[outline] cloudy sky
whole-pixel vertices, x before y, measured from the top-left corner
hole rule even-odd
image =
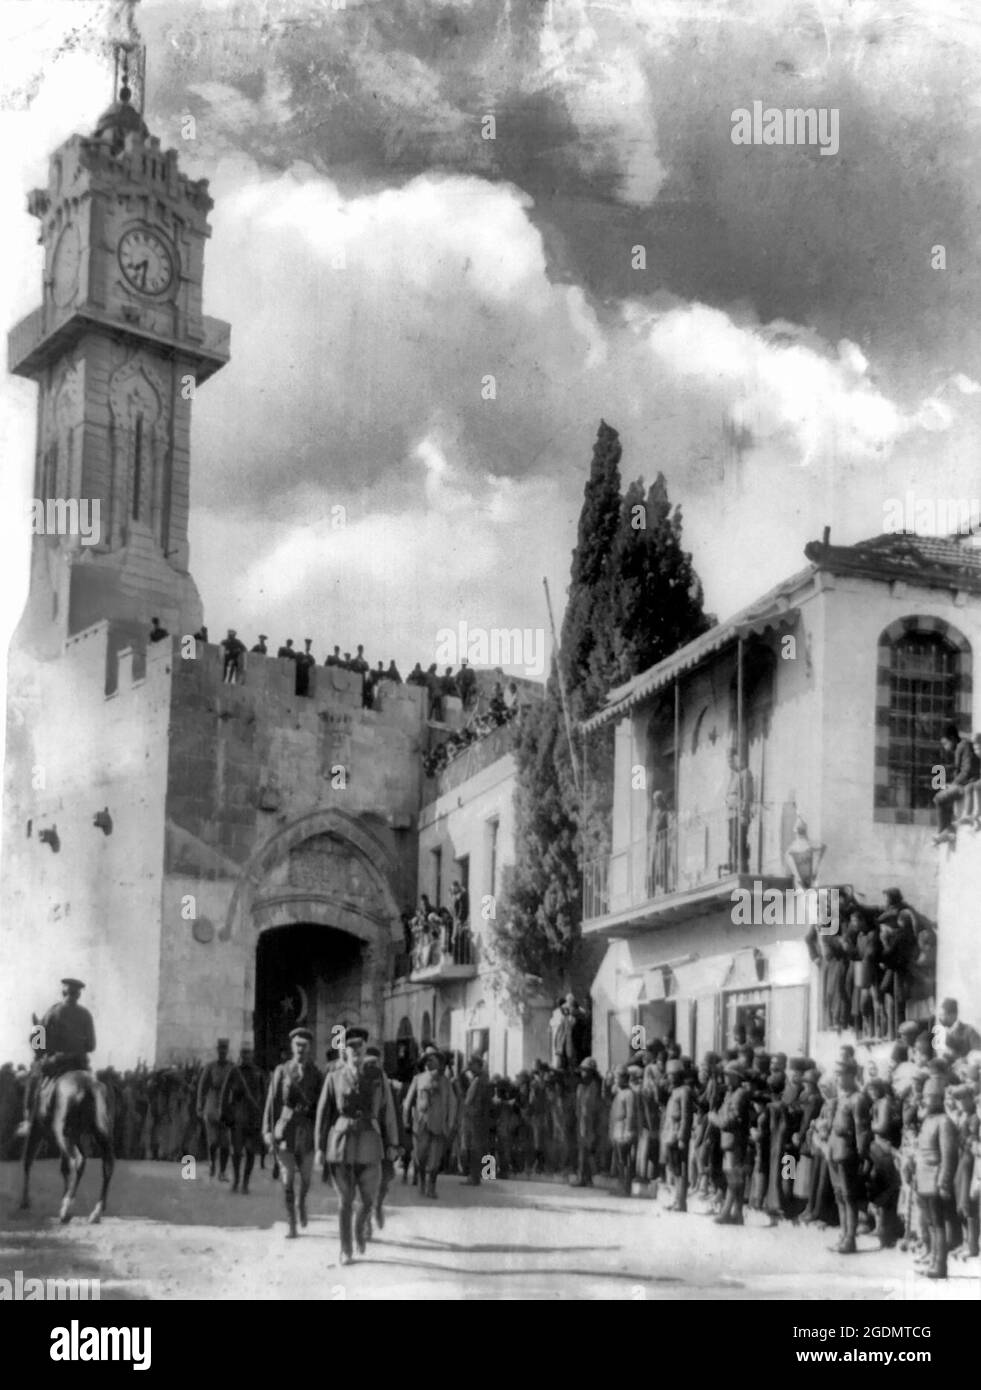
[[[820,0],[345,0],[142,0],[135,17],[148,48],[147,123],[192,176],[208,176],[216,203],[206,262],[205,310],[232,322],[232,363],[198,393],[193,430],[191,559],[211,629],[315,639],[315,652],[363,641],[370,659],[429,660],[441,626],[543,627],[542,575],[561,608],[591,447],[601,416],[621,431],[625,479],[664,470],[712,610],[722,618],[804,563],[801,548],[827,525],[841,541],[878,533],[888,499],[905,495],[976,498],[981,494],[978,252],[981,46],[976,0]],[[39,303],[41,260],[24,192],[44,180],[47,152],[74,131],[90,129],[111,95],[102,39],[121,20],[113,4],[31,2],[0,5],[5,62],[0,115],[0,306],[7,325]],[[0,405],[6,507],[0,520],[0,644],[16,619],[27,579],[21,504],[31,490],[35,387],[6,377]],[[734,146],[731,113],[752,104],[838,109],[841,149],[827,158],[814,147]],[[496,400],[482,398],[485,377],[496,379]]]

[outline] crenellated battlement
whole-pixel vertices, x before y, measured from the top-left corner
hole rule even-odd
[[[292,722],[296,728],[351,721],[377,727],[390,726],[421,738],[425,725],[428,694],[423,688],[384,681],[376,688],[375,707],[365,710],[362,701],[362,682],[360,674],[336,667],[316,666],[309,668],[309,694],[296,694],[296,668],[293,661],[249,652],[244,658],[244,677],[238,685],[224,683],[224,652],[218,644],[195,643],[195,657],[182,656],[182,639],[174,638],[157,646],[172,646],[174,654],[175,706],[183,703],[201,709],[203,703],[212,707],[223,718],[261,719],[278,723]]]

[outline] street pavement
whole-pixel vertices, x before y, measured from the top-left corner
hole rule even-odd
[[[256,1171],[250,1196],[234,1194],[199,1165],[195,1177],[182,1178],[179,1163],[119,1162],[102,1225],[89,1226],[84,1218],[96,1199],[99,1166],[90,1162],[73,1222],[61,1227],[56,1216],[62,1186],[56,1161],[45,1161],[32,1171],[32,1211],[18,1212],[20,1170],[15,1163],[0,1164],[0,1277],[100,1278],[102,1299],[529,1299],[921,1300],[978,1299],[979,1261],[952,1262],[950,1280],[933,1283],[913,1273],[911,1256],[897,1250],[880,1252],[873,1237],[859,1237],[859,1254],[843,1258],[832,1251],[837,1232],[789,1225],[769,1228],[763,1215],[751,1212],[744,1228],[717,1227],[708,1214],[675,1214],[651,1198],[625,1198],[607,1189],[580,1190],[553,1180],[496,1180],[471,1189],[455,1177],[441,1176],[435,1202],[398,1182],[390,1193],[387,1222],[352,1266],[340,1267],[335,1194],[316,1177],[311,1193],[309,1226],[296,1241],[287,1241],[282,1195],[265,1171]]]

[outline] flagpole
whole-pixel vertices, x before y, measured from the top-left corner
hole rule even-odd
[[[582,793],[577,759],[573,739],[571,719],[569,712],[559,646],[555,626],[547,578],[543,577],[543,581],[552,637],[562,706],[570,753],[573,776],[577,794],[582,801]]]

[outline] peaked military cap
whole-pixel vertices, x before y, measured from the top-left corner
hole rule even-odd
[[[359,1040],[367,1043],[369,1034],[367,1029],[360,1026],[355,1026],[345,1029],[345,1044]]]
[[[313,1036],[312,1031],[305,1027],[297,1027],[290,1031],[289,1036],[291,1041],[296,1038],[302,1038],[309,1042],[313,1042]]]
[[[66,977],[61,980],[61,984],[81,990],[81,989],[85,988],[84,982],[81,981],[72,977]]]

